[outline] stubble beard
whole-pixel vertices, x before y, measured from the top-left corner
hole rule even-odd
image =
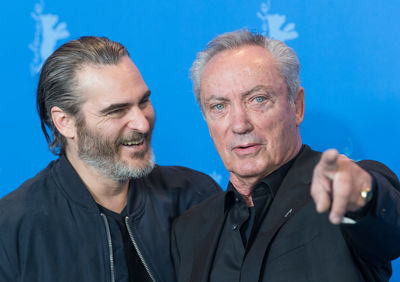
[[[128,141],[144,139],[144,142],[150,142],[149,138],[143,134],[135,131],[128,137],[120,137],[114,142],[106,139],[99,134],[91,133],[85,124],[82,123],[78,125],[78,155],[80,159],[97,170],[102,174],[115,181],[124,182],[132,178],[140,178],[149,174],[155,166],[155,157],[151,147],[149,145],[147,149],[141,152],[136,152],[131,154],[129,158],[134,159],[141,160],[140,164],[138,165],[129,164],[119,158],[118,149],[126,141]]]

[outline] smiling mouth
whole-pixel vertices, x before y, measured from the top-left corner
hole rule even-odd
[[[143,139],[130,141],[124,142],[123,141],[122,145],[130,147],[137,146],[139,146],[143,144],[144,142],[144,138],[141,138]]]

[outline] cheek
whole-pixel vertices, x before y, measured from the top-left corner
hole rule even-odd
[[[152,131],[154,127],[155,121],[155,116],[154,112],[152,113],[154,114],[147,116],[146,117],[150,125],[150,131]]]
[[[148,106],[144,111],[144,114],[146,118],[149,122],[154,123],[155,119],[155,113],[154,109],[152,105]]]
[[[225,145],[227,142],[225,134],[225,130],[223,128],[220,124],[210,123],[211,122],[207,123],[209,131],[209,133],[215,145],[215,146],[220,153],[222,152],[221,149],[225,147]]]
[[[291,119],[292,114],[288,111],[283,114],[279,113],[273,114],[270,112],[261,116],[258,114],[253,120],[256,125],[257,123],[258,132],[267,142],[268,146],[272,149],[280,146],[287,141],[287,136],[291,134],[295,126],[295,115]]]
[[[270,144],[274,147],[273,150],[278,154],[286,153],[287,149],[292,147],[293,142],[296,140],[296,124],[295,122],[296,120],[294,116],[293,118],[277,120],[274,124],[273,132],[271,134],[270,140],[272,144]]]
[[[120,134],[119,130],[118,130],[111,125],[108,125],[108,126],[104,128],[99,131],[103,139],[107,140],[111,142],[115,141],[121,134]]]
[[[106,120],[104,120],[100,123],[97,124],[96,128],[96,132],[102,136],[106,139],[110,141],[112,140],[116,140],[119,136],[123,135],[122,127],[122,123],[120,119],[114,119],[110,118]]]
[[[140,119],[141,119],[140,123],[143,127],[143,131],[145,126],[148,136],[150,137],[152,134],[154,127],[156,119],[155,113],[153,109],[153,107],[149,106],[147,107],[141,111],[140,116],[141,114]]]

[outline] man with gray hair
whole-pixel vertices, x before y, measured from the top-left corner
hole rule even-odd
[[[400,185],[396,176],[384,165],[374,161],[354,162],[331,148],[322,154],[302,144],[299,128],[304,116],[304,91],[299,82],[299,61],[294,51],[281,42],[243,29],[221,35],[212,40],[204,51],[199,52],[191,70],[194,90],[216,148],[230,174],[230,181],[226,192],[215,196],[186,212],[174,222],[172,237],[172,250],[178,282],[268,281],[325,282],[350,281],[387,281],[391,275],[391,261],[400,255]]]
[[[219,191],[219,187],[210,177],[187,168],[155,165],[150,143],[155,120],[155,115],[150,99],[150,91],[123,45],[103,37],[82,37],[64,44],[47,59],[41,71],[37,92],[37,106],[42,128],[51,150],[60,157],[16,190],[0,200],[0,281],[51,282],[62,282],[81,281],[90,282],[175,281],[170,252],[170,228],[172,220],[188,208]],[[51,130],[52,139],[47,130]]]

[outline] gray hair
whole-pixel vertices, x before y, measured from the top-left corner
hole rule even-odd
[[[209,42],[205,50],[199,52],[191,68],[191,76],[193,83],[193,88],[197,102],[201,105],[200,96],[200,81],[202,72],[205,66],[212,57],[221,52],[227,50],[231,50],[248,45],[255,45],[260,46],[268,50],[276,62],[277,71],[284,77],[287,87],[288,99],[293,102],[295,94],[300,85],[299,73],[300,69],[300,64],[296,53],[282,41],[266,38],[268,37],[255,33],[251,33],[247,28],[235,31],[226,33],[218,36]]]
[[[66,140],[64,136],[58,131],[53,122],[51,114],[51,109],[56,106],[79,121],[83,116],[80,111],[82,105],[84,101],[83,95],[78,94],[76,72],[86,65],[117,65],[123,56],[130,56],[127,50],[122,44],[112,41],[105,37],[84,36],[76,40],[72,40],[64,44],[55,51],[45,62],[42,68],[37,89],[37,109],[41,122],[41,127],[52,153],[58,155],[65,153]],[[46,128],[51,129],[52,137],[52,141]]]

